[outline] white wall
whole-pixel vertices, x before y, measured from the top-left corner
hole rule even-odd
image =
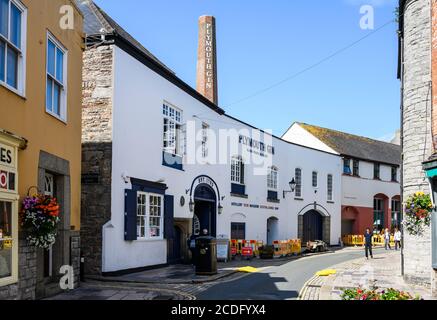
[[[391,180],[391,166],[380,164],[380,180],[373,179],[374,175],[374,166],[372,162],[360,161],[359,164],[359,173],[360,177],[356,177],[343,175],[342,180],[343,193],[342,204],[344,206],[349,206],[368,207],[373,208],[373,199],[376,194],[384,194],[391,199],[392,197],[400,195],[400,186],[399,182],[393,182]],[[399,167],[397,170],[397,178],[399,181]],[[391,201],[389,201],[389,207],[391,207]]]
[[[293,123],[293,124],[282,137],[284,140],[301,145],[310,147],[315,149],[324,151],[338,155],[339,154],[335,150],[328,146],[306,130],[299,125],[299,123]]]
[[[380,193],[384,194],[390,198],[400,195],[400,183],[391,181],[391,166],[383,164],[380,165],[380,180],[374,180],[374,167],[373,162],[359,160],[359,177],[355,177],[342,174],[343,170],[343,164],[339,169],[342,176],[341,203],[344,206],[353,206],[373,208],[373,199],[375,195]],[[302,145],[312,147],[321,150],[336,152],[302,127],[298,123],[294,123],[282,138]],[[397,172],[397,182],[400,178],[400,171],[398,167]],[[353,165],[351,160],[351,171]],[[391,200],[389,205],[391,207]]]
[[[276,149],[273,164],[279,168],[278,189],[279,204],[267,202],[267,187],[266,176],[253,174],[253,165],[246,166],[246,192],[250,199],[231,197],[230,164],[222,165],[184,165],[184,171],[179,171],[162,165],[162,107],[164,99],[183,111],[183,121],[195,120],[197,128],[201,127],[202,121],[207,122],[213,130],[249,127],[226,116],[221,116],[163,78],[152,71],[120,49],[116,47],[114,60],[115,68],[113,125],[112,202],[112,212],[111,221],[104,228],[104,244],[103,271],[106,272],[166,263],[166,240],[124,242],[124,190],[130,188],[131,184],[126,184],[121,177],[123,172],[129,176],[150,181],[163,180],[168,187],[166,194],[175,196],[175,218],[192,218],[193,214],[189,211],[186,191],[197,176],[206,174],[217,182],[221,195],[226,197],[222,202],[223,212],[217,219],[217,234],[230,235],[230,222],[246,222],[246,239],[266,241],[267,221],[268,217],[277,217],[279,221],[279,239],[297,238],[297,229],[298,213],[307,205],[316,201],[328,210],[331,217],[331,244],[337,244],[341,229],[341,160],[338,156],[294,145],[276,138],[272,142]],[[294,176],[295,167],[303,168],[303,201],[295,201],[293,194],[287,194],[285,201],[282,197],[282,190],[289,190],[289,182]],[[327,174],[333,174],[334,182],[334,203],[327,203]],[[233,202],[248,204],[257,204],[278,207],[278,210],[272,210],[231,206]],[[316,194],[311,185],[312,170],[319,171],[319,186]],[[179,200],[181,196],[185,197],[186,203],[184,207],[180,207]]]

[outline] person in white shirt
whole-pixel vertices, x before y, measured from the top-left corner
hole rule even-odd
[[[402,235],[400,230],[396,228],[395,231],[394,235],[395,245],[395,249],[397,252],[398,248],[401,248],[401,241]]]
[[[385,230],[384,238],[385,240],[385,250],[391,249],[390,243],[390,239],[391,235],[387,227]]]

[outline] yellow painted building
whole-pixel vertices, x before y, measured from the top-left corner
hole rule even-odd
[[[80,242],[81,146],[81,89],[82,85],[83,17],[71,0],[0,0],[0,299],[33,299],[47,296],[59,292],[59,268],[64,265],[72,265],[77,274],[79,269]],[[56,244],[49,250],[37,249],[28,245],[18,225],[18,214],[22,199],[28,194],[35,194],[36,190],[57,198],[61,206],[61,217]]]

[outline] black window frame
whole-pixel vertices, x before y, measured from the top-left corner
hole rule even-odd
[[[374,163],[373,176],[374,174],[374,180],[378,180],[382,179],[380,177],[380,165],[381,167],[380,163]]]
[[[360,161],[356,159],[353,159],[352,172],[353,176],[359,177],[360,176],[360,172],[359,167]]]
[[[392,166],[391,169],[391,181],[394,182],[398,182],[397,173],[397,169],[399,169],[395,166]]]
[[[343,174],[347,175],[351,175],[352,174],[351,167],[351,159],[349,158],[344,158],[343,161]]]

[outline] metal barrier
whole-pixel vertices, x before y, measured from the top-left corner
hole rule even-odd
[[[301,239],[291,239],[289,240],[277,240],[273,242],[274,252],[274,258],[284,257],[301,254]],[[243,250],[245,248],[252,248],[254,258],[255,257],[259,257],[259,248],[264,246],[264,242],[257,240],[230,240],[230,246],[233,256],[242,256]]]
[[[364,246],[365,242],[364,235],[346,235],[342,237],[342,241],[345,246]],[[385,246],[385,239],[383,235],[382,235],[377,234],[372,236],[372,246],[376,247],[377,246]],[[394,238],[394,236],[390,236],[390,245],[393,246],[395,245]]]

